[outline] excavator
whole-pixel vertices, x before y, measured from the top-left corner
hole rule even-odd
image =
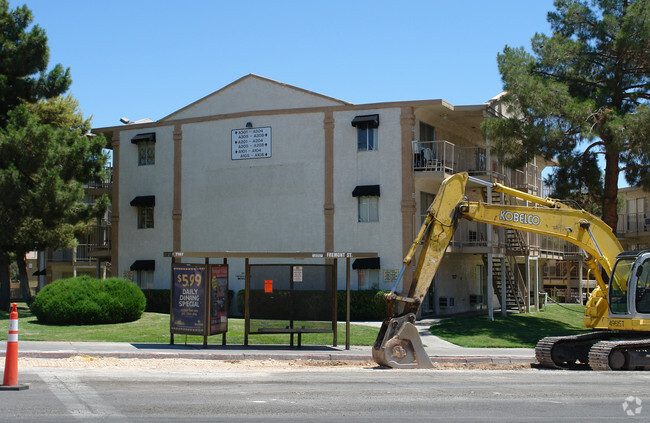
[[[444,180],[410,249],[404,259],[402,269],[392,290],[385,295],[387,314],[372,349],[373,360],[381,366],[395,368],[432,368],[433,364],[426,352],[414,323],[419,309],[461,218],[469,220],[563,239],[581,248],[585,255],[585,261],[597,283],[587,300],[584,317],[584,326],[595,330],[584,334],[543,338],[536,344],[535,353],[539,366],[553,368],[590,368],[596,370],[627,370],[650,369],[650,250],[624,252],[611,228],[601,220],[587,212],[559,200],[540,197],[499,184],[487,182],[462,173],[457,173]],[[495,192],[515,197],[532,205],[495,204],[469,201],[464,193],[469,181],[489,188]],[[408,292],[396,292],[405,269],[410,266],[419,247],[420,251]]]

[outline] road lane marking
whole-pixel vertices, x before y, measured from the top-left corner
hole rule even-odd
[[[40,371],[39,375],[47,385],[50,390],[59,400],[65,407],[71,415],[78,419],[99,418],[110,417],[114,419],[126,419],[118,409],[108,403],[90,386],[84,383],[77,376],[66,374],[67,375],[57,374],[52,371]]]

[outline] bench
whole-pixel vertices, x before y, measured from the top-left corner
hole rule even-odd
[[[257,329],[257,332],[251,332],[248,334],[290,334],[290,346],[293,347],[294,345],[294,334],[298,334],[298,347],[301,347],[301,335],[304,333],[333,333],[333,329],[316,329],[301,327],[303,328],[293,328],[289,327],[283,328],[268,328],[262,327]]]

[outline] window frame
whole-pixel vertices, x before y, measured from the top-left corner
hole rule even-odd
[[[379,289],[381,285],[381,269],[357,269],[357,275],[358,289],[361,290]]]
[[[155,141],[142,141],[137,143],[138,153],[138,166],[155,165]]]
[[[137,206],[137,229],[149,229],[154,228],[154,219],[155,209],[154,211],[155,206]]]
[[[637,313],[648,314],[650,313],[650,259],[646,259],[639,266],[635,272],[637,279],[635,283],[635,308]]]
[[[154,270],[135,270],[135,281],[136,285],[142,289],[154,289],[155,284],[154,281]],[[146,286],[143,286],[143,283],[146,283]]]
[[[368,223],[379,222],[379,196],[358,196],[358,223]],[[374,209],[374,213],[372,213],[372,209]],[[374,218],[374,220],[370,219]]]
[[[357,128],[357,151],[377,151],[378,141],[378,128],[367,125],[359,125]]]
[[[610,314],[623,315],[629,314],[629,302],[628,293],[630,288],[629,284],[632,273],[632,269],[634,265],[634,259],[625,258],[617,261],[613,270],[611,279],[609,285],[609,290],[608,297],[610,310]]]

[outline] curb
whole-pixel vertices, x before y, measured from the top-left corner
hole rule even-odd
[[[431,361],[435,363],[437,362],[442,363],[472,364],[484,363],[505,364],[532,364],[536,362],[535,357],[521,357],[499,356],[463,356],[465,357],[457,356],[431,356]]]
[[[291,353],[272,353],[258,352],[254,353],[202,352],[100,352],[54,351],[49,352],[43,351],[28,351],[19,353],[19,358],[65,359],[78,356],[115,358],[124,359],[184,359],[207,360],[280,360],[284,361],[297,360],[332,361],[373,361],[372,355],[367,354],[325,353],[305,353],[301,354]],[[476,364],[480,363],[517,364],[535,363],[534,357],[488,356],[430,356],[432,363]]]
[[[25,352],[19,353],[19,358],[32,358],[63,359],[77,356],[117,358],[124,359],[186,359],[209,360],[267,360],[271,359],[276,360],[308,360],[331,361],[341,360],[350,361],[372,361],[372,355],[344,354],[330,354],[326,353],[320,354],[311,353],[305,354],[278,353],[270,354],[262,352],[258,353],[178,353],[156,352],[158,353],[126,352],[91,352],[69,351],[57,351],[53,352]]]

